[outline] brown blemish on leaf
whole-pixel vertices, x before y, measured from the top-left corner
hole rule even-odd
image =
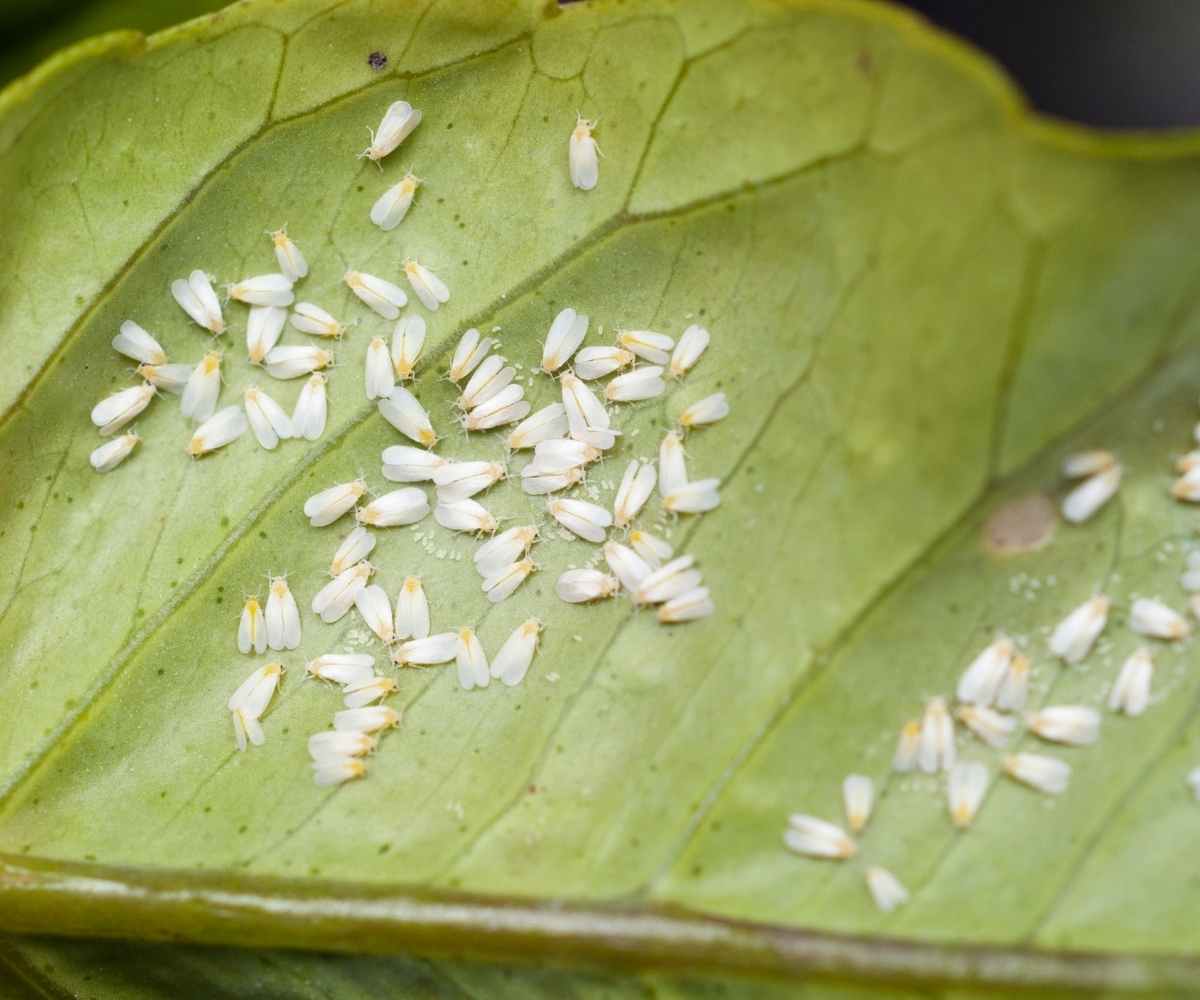
[[[1053,537],[1058,520],[1057,508],[1049,498],[1039,493],[1019,497],[1007,502],[992,512],[983,526],[982,541],[984,549],[996,555],[1006,556],[1035,551],[1044,547]]]

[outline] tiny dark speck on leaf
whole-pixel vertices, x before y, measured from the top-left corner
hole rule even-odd
[[[367,63],[372,70],[379,71],[385,68],[388,63],[388,57],[382,52],[377,50],[371,52],[367,58]]]

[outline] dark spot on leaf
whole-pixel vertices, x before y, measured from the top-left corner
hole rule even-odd
[[[384,843],[379,846],[377,853],[381,855],[388,853],[390,849],[390,843]]]
[[[223,516],[220,521],[220,526],[224,528],[229,526],[230,520],[228,516]]]
[[[165,675],[165,669],[160,667],[156,671],[157,676],[161,676]]]
[[[388,63],[388,57],[382,52],[377,50],[371,52],[367,58],[368,65],[372,70],[379,71],[385,68]]]
[[[247,824],[243,824],[239,826],[237,833],[243,834],[247,832],[248,828]]]
[[[1052,539],[1058,520],[1056,506],[1044,494],[1031,494],[1011,500],[993,511],[984,524],[982,542],[984,549],[994,554],[1005,556],[1034,551],[1043,547]]]

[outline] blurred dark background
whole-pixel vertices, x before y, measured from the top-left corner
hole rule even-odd
[[[1200,125],[1200,0],[908,0],[907,6],[985,50],[1008,69],[1038,109],[1055,116],[1108,128],[1157,128]],[[223,6],[218,0],[0,0],[0,84],[29,69],[56,49],[84,37],[117,28],[136,28],[147,33]]]
[[[1110,128],[1156,128],[1200,125],[1200,2],[1196,0],[910,0],[905,5],[990,53],[1017,81],[1036,107],[1058,117]]]

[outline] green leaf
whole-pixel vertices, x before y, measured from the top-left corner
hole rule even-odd
[[[1200,220],[1195,138],[1110,140],[1030,120],[990,66],[911,19],[876,4],[719,2],[334,4],[250,2],[148,40],[114,35],[71,50],[0,96],[0,179],[9,234],[0,249],[0,409],[6,500],[0,518],[0,648],[9,651],[0,689],[10,720],[0,733],[0,929],[352,951],[578,958],[907,985],[1155,988],[1195,981],[1195,884],[1180,876],[1174,847],[1196,816],[1182,777],[1194,756],[1187,646],[1160,654],[1160,701],[1141,721],[1107,720],[1099,747],[1064,752],[1076,769],[1069,793],[1054,801],[998,783],[969,834],[952,833],[935,780],[886,778],[896,731],[999,627],[1029,639],[1041,698],[1095,701],[1133,641],[1116,615],[1109,645],[1080,671],[1062,671],[1047,658],[1041,632],[1097,586],[1184,602],[1175,582],[1190,518],[1165,495],[1168,454],[1187,446],[1197,323],[1190,239]],[[622,602],[568,608],[554,596],[553,579],[592,551],[553,532],[535,551],[542,570],[508,601],[490,609],[468,559],[474,544],[431,525],[387,531],[373,557],[391,594],[408,573],[424,577],[439,628],[475,622],[489,651],[529,614],[547,622],[542,647],[523,687],[466,693],[446,669],[401,672],[402,728],[385,739],[366,780],[333,791],[310,784],[304,742],[340,706],[335,692],[299,682],[304,660],[362,635],[353,619],[325,628],[310,615],[260,750],[235,754],[223,703],[256,662],[233,648],[240,599],[284,569],[306,608],[347,525],[310,529],[299,508],[316,489],[363,473],[379,488],[379,451],[399,438],[361,394],[366,341],[388,333],[339,283],[350,265],[394,277],[409,253],[434,265],[454,294],[435,316],[418,391],[453,455],[500,454],[499,437],[456,433],[444,362],[464,327],[499,328],[506,355],[532,367],[552,315],[569,303],[605,326],[711,327],[714,346],[665,402],[622,410],[622,444],[591,480],[605,502],[629,457],[648,456],[684,404],[721,388],[734,414],[688,439],[691,468],[723,479],[721,508],[659,529],[699,558],[720,610],[705,622],[667,630]],[[313,264],[301,295],[359,323],[340,348],[325,438],[264,453],[248,437],[197,463],[182,453],[189,432],[169,397],[138,420],[145,442],[125,466],[101,478],[89,469],[91,403],[130,379],[108,344],[122,319],[137,318],[180,360],[196,360],[207,343],[166,294],[170,280],[200,266],[226,280],[274,268],[264,229],[286,224]],[[1113,446],[1130,469],[1118,503],[1036,552],[1001,558],[980,548],[981,523],[1008,497],[1057,488],[1056,461],[1074,445]],[[851,770],[874,774],[884,791],[861,857],[890,866],[914,891],[910,905],[884,917],[864,893],[861,865],[806,862],[783,851],[779,835],[792,809],[838,818],[840,779]],[[354,156],[389,102],[403,97],[426,112],[421,128],[379,170]],[[600,117],[601,185],[586,196],[569,187],[565,146],[575,110]],[[384,235],[366,221],[371,202],[411,164],[427,182],[401,229]],[[238,343],[245,312],[229,309],[225,402],[255,378]],[[521,519],[542,511],[509,482],[486,498],[495,513]],[[289,406],[299,387],[272,383],[269,391]],[[544,378],[529,390],[537,406],[554,395]]]

